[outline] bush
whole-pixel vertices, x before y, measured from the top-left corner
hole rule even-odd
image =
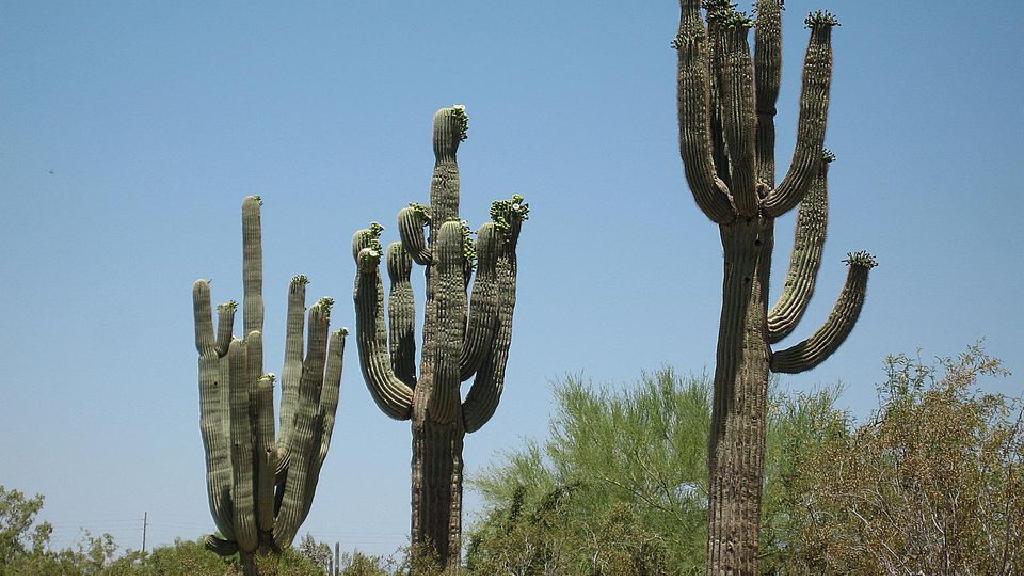
[[[1024,574],[1020,544],[1024,539],[1024,480],[1020,399],[980,392],[979,377],[1008,375],[997,360],[989,357],[977,345],[955,359],[943,359],[931,365],[903,355],[887,359],[887,380],[879,387],[880,407],[863,425],[836,429],[810,450],[797,454],[800,464],[786,475],[783,501],[789,512],[783,524],[789,543],[782,552],[780,565],[786,574]]]

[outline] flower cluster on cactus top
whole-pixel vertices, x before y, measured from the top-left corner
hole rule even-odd
[[[329,319],[331,312],[332,308],[334,304],[334,299],[330,297],[321,297],[314,306],[321,308],[325,314]]]
[[[804,21],[805,26],[809,28],[842,26],[835,14],[826,10],[816,10],[818,11],[811,12]]]
[[[430,222],[431,218],[431,212],[429,206],[420,203],[414,202],[410,202],[409,206],[413,208],[416,214],[420,216],[422,220],[422,224],[425,226]]]
[[[367,247],[379,255],[383,252],[382,245],[380,241],[380,238],[384,228],[378,221],[371,221],[368,230],[368,236]]]
[[[467,220],[461,219],[463,238],[463,254],[465,263],[470,269],[475,268],[477,257],[477,253],[473,236],[475,233],[469,226]]]
[[[529,205],[525,201],[524,197],[520,195],[513,195],[511,199],[507,200],[501,200],[493,202],[490,211],[491,219],[499,230],[505,231],[509,230],[514,222],[520,223],[528,219],[529,211]]]
[[[866,251],[857,251],[848,253],[848,258],[843,261],[851,266],[859,266],[868,268],[868,269],[876,267],[878,264],[877,260],[875,256]]]
[[[452,115],[456,121],[460,133],[459,137],[460,141],[465,141],[468,136],[468,127],[469,119],[464,105],[454,105],[452,108]]]

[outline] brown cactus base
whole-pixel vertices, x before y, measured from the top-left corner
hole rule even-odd
[[[412,528],[414,561],[419,564],[432,559],[438,566],[450,569],[458,568],[461,555],[461,530],[463,479],[463,444],[465,433],[459,423],[443,424],[427,421],[413,424],[412,506]]]

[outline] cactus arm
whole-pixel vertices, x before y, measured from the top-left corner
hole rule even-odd
[[[490,352],[479,369],[463,404],[463,415],[465,431],[469,433],[475,432],[488,422],[495,412],[503,389],[509,350],[511,345],[512,319],[515,302],[515,258],[513,253],[511,259],[501,258],[497,266],[501,285],[502,298],[499,307],[497,332],[493,340]]]
[[[394,242],[388,246],[387,257],[387,267],[390,283],[388,302],[389,353],[391,366],[395,376],[411,388],[416,385],[415,299],[410,278],[412,267],[412,259],[402,243]]]
[[[342,328],[330,334],[323,385],[321,390],[314,427],[314,437],[310,447],[309,466],[302,516],[303,520],[307,517],[315,496],[321,470],[330,446],[340,394],[340,382],[342,370],[342,363],[347,329]]]
[[[312,422],[312,434],[309,446],[311,451],[307,456],[306,462],[307,472],[305,479],[305,486],[302,492],[302,499],[299,520],[299,525],[304,522],[311,508],[314,499],[322,464],[319,460],[318,456],[324,433],[324,426],[326,415],[322,406],[316,406]]]
[[[495,267],[499,298],[497,324],[497,331],[492,341],[490,351],[480,368],[463,404],[463,423],[467,433],[475,432],[488,422],[496,410],[504,384],[512,333],[512,323],[516,297],[516,286],[517,266],[516,248],[522,223],[528,216],[528,207],[520,197],[513,197],[512,202],[496,202],[492,207],[492,214],[501,236]]]
[[[476,251],[478,259],[477,271],[470,299],[465,341],[463,345],[460,363],[460,380],[465,381],[472,377],[480,367],[490,349],[497,328],[498,290],[496,272],[497,254],[500,234],[494,222],[487,222],[478,229],[476,244]]]
[[[273,540],[280,549],[288,548],[304,518],[307,486],[312,443],[318,429],[317,422],[318,406],[323,384],[330,309],[331,302],[327,299],[322,299],[309,310],[307,350],[302,370],[293,428],[290,435],[288,456],[290,460],[282,504],[277,516],[273,533]]]
[[[431,222],[427,207],[417,204],[411,204],[398,212],[398,226],[402,245],[416,263],[422,265],[431,264],[432,256],[424,234],[424,228]]]
[[[425,391],[427,418],[432,422],[445,424],[455,421],[461,401],[460,388],[460,366],[465,329],[466,297],[463,276],[463,224],[458,220],[449,220],[440,227],[435,246],[435,263],[436,279],[434,295],[435,313],[435,336],[433,349],[433,380],[420,384],[432,387]]]
[[[220,360],[213,335],[209,283],[205,280],[197,280],[193,287],[193,301],[196,337],[196,347],[199,354],[198,366],[200,403],[200,428],[204,446],[209,506],[213,520],[221,534],[231,541],[235,537],[232,521],[230,448],[225,425],[229,417],[227,403],[223,391],[228,383],[220,378]]]
[[[328,348],[324,378],[319,404],[324,414],[322,439],[318,447],[318,456],[317,460],[322,466],[330,447],[340,396],[340,389],[343,366],[343,359],[348,331],[346,328],[340,328],[331,334]]]
[[[762,207],[768,217],[778,217],[797,205],[809,189],[818,170],[826,131],[831,87],[833,54],[831,42],[832,28],[839,24],[830,13],[814,13],[805,21],[811,29],[811,36],[805,56],[796,146],[790,167],[782,183],[767,196]]]
[[[748,38],[748,32],[752,22],[743,14],[729,10],[726,16],[714,16],[727,19],[722,24],[721,56],[717,57],[721,72],[719,91],[722,109],[722,124],[724,137],[732,170],[730,186],[738,215],[752,218],[757,212],[757,196],[755,192],[755,141],[756,121],[753,82],[754,73]]]
[[[709,112],[712,161],[718,178],[722,181],[727,189],[731,189],[731,169],[723,134],[723,124],[720,91],[721,81],[718,62],[722,54],[722,29],[720,19],[710,18],[707,24],[708,45],[709,53],[707,58],[709,83]]]
[[[248,334],[253,331],[262,331],[264,316],[264,306],[262,296],[262,259],[260,209],[262,202],[259,196],[250,196],[243,199],[242,210],[243,277],[243,313],[244,333]]]
[[[775,166],[774,161],[775,133],[774,121],[777,111],[776,106],[781,84],[782,52],[782,33],[781,18],[783,0],[758,0],[756,7],[755,39],[754,58],[757,122],[756,137],[757,179],[770,188],[774,187]]]
[[[239,550],[237,542],[214,535],[207,535],[204,540],[204,544],[205,548],[221,556],[231,556],[237,554]]]
[[[460,143],[466,139],[468,127],[468,117],[463,106],[452,106],[440,109],[435,113],[433,127],[433,146],[435,157],[435,165],[431,182],[431,195],[430,218],[432,234],[437,232],[436,227],[442,226],[449,220],[459,220],[460,173],[457,161],[457,154]]]
[[[228,356],[231,456],[233,473],[234,527],[235,539],[242,552],[254,552],[258,544],[254,503],[254,463],[252,447],[253,428],[250,413],[250,399],[251,393],[246,362],[247,347],[245,341],[236,339],[230,343]]]
[[[813,294],[827,232],[828,216],[828,174],[829,164],[834,157],[828,152],[823,158],[815,182],[799,206],[794,245],[790,257],[788,270],[782,293],[768,315],[768,341],[772,344],[779,342],[794,330],[805,312]]]
[[[712,156],[711,136],[709,129],[710,101],[709,54],[706,30],[700,12],[701,0],[681,0],[681,15],[679,31],[673,43],[678,55],[677,92],[677,105],[680,149],[687,181],[695,201],[704,214],[713,221],[722,224],[730,222],[736,215],[729,189],[717,175]]]
[[[193,307],[196,350],[200,357],[212,355],[217,356],[217,348],[212,320],[211,299],[209,280],[199,279],[193,283]]]
[[[354,259],[357,259],[360,251],[365,248],[370,248],[381,253],[381,248],[380,237],[384,229],[380,223],[373,221],[367,228],[361,229],[354,233],[352,240],[352,254]]]
[[[272,532],[274,517],[276,454],[274,443],[274,425],[273,386],[275,375],[266,374],[259,377],[256,389],[256,442],[255,455],[257,466],[256,508],[258,530],[263,533]]]
[[[292,277],[289,286],[286,319],[286,340],[283,371],[281,385],[281,411],[276,450],[278,454],[278,468],[286,468],[286,462],[288,438],[292,428],[292,423],[302,371],[304,336],[305,296],[308,279],[303,274]]]
[[[232,299],[219,305],[218,306],[218,321],[216,347],[218,356],[223,358],[227,356],[229,345],[233,337],[233,325],[238,303]]]
[[[383,286],[378,269],[380,253],[372,248],[364,248],[356,257],[357,271],[354,294],[356,317],[356,336],[361,368],[367,386],[376,404],[388,416],[397,420],[407,420],[411,417],[412,399],[412,389],[396,376],[392,370],[387,345],[387,332],[383,309]]]
[[[876,265],[875,259],[865,252],[851,253],[848,260],[849,270],[844,288],[826,322],[809,338],[789,348],[773,353],[771,357],[771,368],[772,372],[793,374],[809,371],[832,355],[849,335],[861,312],[866,294],[866,287],[870,269]]]

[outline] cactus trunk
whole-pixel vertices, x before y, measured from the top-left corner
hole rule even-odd
[[[383,283],[378,270],[384,251],[379,239],[382,228],[377,222],[353,235],[353,254],[358,268],[354,293],[360,361],[364,378],[373,399],[386,415],[397,420],[412,420],[412,551],[415,566],[430,562],[456,570],[460,562],[463,482],[463,444],[465,435],[479,429],[492,417],[503,390],[515,300],[516,242],[529,208],[519,196],[492,204],[491,221],[481,227],[475,243],[459,214],[460,177],[456,151],[465,136],[468,119],[462,106],[440,109],[434,116],[433,143],[435,163],[431,185],[431,206],[413,204],[401,210],[397,218],[401,241],[387,248],[387,267],[390,280],[388,323],[385,319]],[[419,374],[415,374],[414,303],[409,277],[413,262],[426,267],[427,289]],[[463,402],[461,382],[475,378]],[[474,267],[477,271],[470,296],[466,297]]]
[[[828,166],[835,156],[823,149],[832,75],[831,30],[839,24],[830,12],[813,12],[804,23],[812,30],[804,65],[796,148],[789,170],[780,184],[775,185],[774,124],[781,72],[782,0],[758,0],[756,23],[725,0],[682,0],[679,32],[673,43],[678,55],[678,108],[680,149],[687,183],[701,212],[719,225],[724,257],[723,298],[716,363],[714,401],[708,453],[709,473],[707,575],[755,576],[758,572],[758,545],[763,482],[769,372],[797,373],[813,369],[838,349],[858,319],[865,297],[868,272],[875,264],[874,258],[863,252],[850,253],[847,283],[826,323],[809,338],[784,350],[773,351],[771,347],[795,330],[813,293],[827,227],[828,205]],[[795,242],[783,291],[776,304],[768,310],[774,219],[799,205]],[[751,27],[756,27],[753,57],[747,35]]]
[[[767,391],[769,371],[768,344],[765,339],[768,271],[770,267],[771,223],[743,221],[721,229],[724,261],[723,299],[714,385],[714,404],[708,451],[709,483],[708,510],[709,520],[708,565],[738,566],[742,574],[752,573],[753,567],[748,565],[757,555]]]
[[[449,567],[455,565],[461,557],[461,538],[463,449],[464,431],[461,426],[454,424],[441,424],[426,421],[413,423],[412,522],[412,544],[415,549],[431,551],[439,559],[445,559]]]

